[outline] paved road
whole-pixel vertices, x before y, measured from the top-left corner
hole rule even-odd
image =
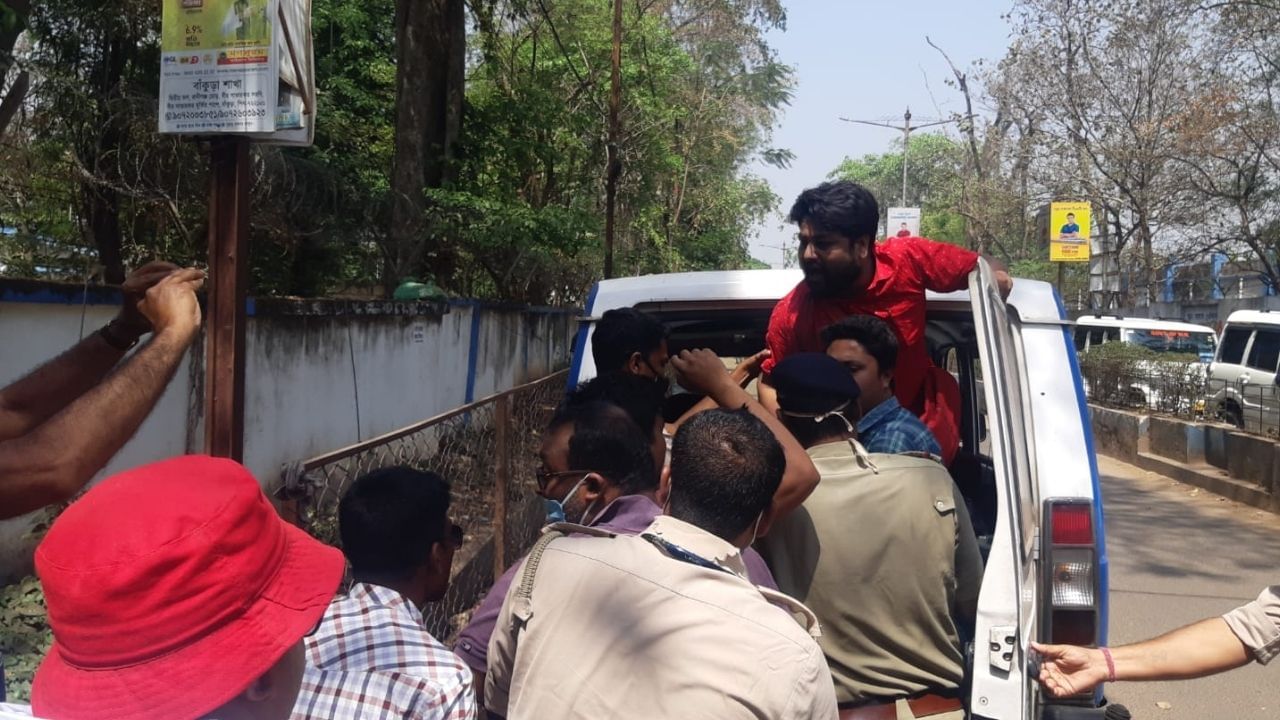
[[[1109,458],[1099,455],[1111,570],[1111,645],[1144,639],[1202,618],[1220,614],[1255,598],[1262,587],[1280,582],[1280,518]],[[1179,683],[1119,683],[1108,688],[1108,697],[1127,706],[1136,718],[1166,720],[1260,720],[1280,717],[1280,666],[1279,661],[1266,668],[1255,664],[1226,675]]]

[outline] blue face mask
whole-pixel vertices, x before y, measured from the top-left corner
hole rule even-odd
[[[585,474],[571,489],[565,496],[563,500],[557,500],[549,498],[543,499],[546,516],[545,523],[550,524],[567,521],[563,503],[573,497],[586,478]]]

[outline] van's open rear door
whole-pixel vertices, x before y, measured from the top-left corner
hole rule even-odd
[[[981,259],[969,282],[988,416],[991,453],[996,477],[1000,510],[980,596],[975,638],[971,708],[974,717],[1008,720],[1032,717],[1033,696],[1026,673],[1026,654],[1035,631],[1038,586],[1035,560],[1039,499],[1031,471],[1028,443],[1030,418],[1023,397],[1022,363],[1009,312],[999,294],[991,268]]]

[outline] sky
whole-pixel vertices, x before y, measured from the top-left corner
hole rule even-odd
[[[964,108],[961,93],[945,84],[952,75],[944,59],[926,43],[926,35],[945,50],[963,71],[979,58],[994,63],[1003,56],[1011,31],[1001,16],[1011,8],[1012,0],[784,0],[787,12],[787,30],[770,32],[769,39],[782,61],[795,69],[794,96],[774,131],[772,146],[791,150],[796,156],[789,169],[778,169],[762,163],[753,164],[748,171],[767,179],[781,200],[778,215],[764,223],[750,245],[752,257],[781,268],[783,243],[794,246],[795,227],[784,224],[784,213],[801,190],[821,182],[846,157],[888,151],[901,131],[842,122],[839,117],[900,123],[905,110],[910,106],[913,124],[945,118]]]

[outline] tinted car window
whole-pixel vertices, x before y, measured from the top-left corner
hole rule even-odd
[[[1280,362],[1280,331],[1266,330],[1258,330],[1249,354],[1247,365],[1252,368],[1272,373],[1276,372],[1278,362]]]
[[[1247,328],[1240,328],[1227,328],[1221,342],[1221,349],[1219,357],[1219,362],[1234,364],[1241,364],[1243,360],[1244,349],[1247,344],[1251,330]]]
[[[1182,353],[1211,356],[1214,349],[1214,336],[1210,333],[1199,333],[1180,330],[1156,330],[1137,329],[1130,331],[1129,342],[1142,345],[1156,352]]]

